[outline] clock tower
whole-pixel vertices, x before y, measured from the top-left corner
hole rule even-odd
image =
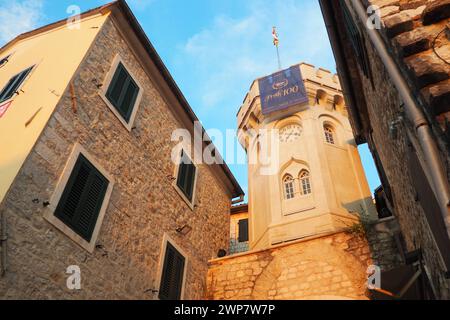
[[[254,81],[238,113],[239,141],[248,154],[249,192],[249,233],[250,249],[265,249],[278,244],[340,232],[352,225],[360,223],[361,219],[376,219],[376,212],[349,121],[347,111],[338,77],[327,70],[303,63]]]

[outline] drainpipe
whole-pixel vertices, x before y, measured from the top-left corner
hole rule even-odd
[[[0,245],[1,249],[0,268],[0,277],[2,277],[5,275],[7,267],[7,250],[6,246],[7,236],[6,221],[6,217],[5,210],[0,210]]]
[[[404,78],[398,67],[390,55],[380,34],[376,29],[367,28],[368,34],[396,87],[404,103],[405,112],[408,119],[413,123],[423,154],[434,190],[439,202],[440,210],[445,222],[447,228],[447,232],[450,237],[450,214],[449,210],[450,200],[450,195],[448,182],[446,173],[440,159],[437,146],[428,123],[423,112],[414,99]],[[359,18],[364,25],[368,18],[366,10],[362,4],[361,0],[350,0]]]

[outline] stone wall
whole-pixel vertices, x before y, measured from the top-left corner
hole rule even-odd
[[[425,106],[424,111],[432,124],[432,128],[436,134],[436,141],[442,149],[442,157],[446,161],[447,173],[450,180],[450,152],[450,70],[448,63],[450,56],[450,39],[448,34],[450,19],[450,0],[362,0],[365,5],[374,5],[379,7],[383,26],[380,33],[390,48],[392,55],[403,72],[420,103]]]
[[[365,130],[371,131],[373,143],[370,148],[377,150],[391,188],[395,212],[406,244],[406,251],[422,249],[423,257],[437,294],[437,298],[446,299],[450,298],[450,283],[445,277],[445,268],[439,258],[439,253],[413,185],[412,176],[416,173],[405,170],[408,162],[407,151],[409,143],[405,127],[410,125],[406,122],[400,126],[396,139],[389,136],[390,124],[402,114],[402,103],[398,92],[377,52],[366,35],[365,43],[369,57],[373,83],[359,71],[352,69],[352,76],[361,79],[362,88],[359,92],[363,92],[367,106],[367,114],[360,114],[370,122]],[[393,55],[409,81],[416,97],[423,98],[426,114],[435,115],[445,111],[444,107],[448,108],[448,93],[444,90],[436,90],[440,86],[447,88],[450,71],[434,54],[430,46],[432,37],[437,35],[436,31],[441,30],[449,20],[433,21],[425,27],[422,21],[429,11],[433,10],[433,5],[440,4],[443,11],[448,12],[448,1],[422,0],[415,1],[393,0],[364,0],[364,4],[374,4],[380,6],[382,10],[383,27],[380,32],[390,48]],[[449,153],[446,149],[441,130],[445,130],[445,124],[440,128],[435,120],[446,120],[441,117],[430,119],[441,149],[442,159],[447,161],[447,172],[450,173],[448,166]],[[436,47],[439,52],[449,46],[440,38]],[[346,47],[346,58],[356,67],[357,62],[352,62],[352,52]],[[427,94],[434,91],[436,95],[434,99]],[[360,30],[366,30],[364,25],[359,24]]]
[[[216,256],[219,249],[228,249],[230,197],[208,167],[200,166],[196,194],[196,206],[192,212],[172,186],[174,165],[171,161],[171,132],[180,125],[110,20],[108,20],[74,79],[77,110],[73,111],[70,90],[65,92],[48,124],[15,180],[0,209],[6,216],[8,237],[7,244],[7,273],[0,280],[0,298],[14,299],[153,299],[158,296],[151,291],[156,289],[158,266],[162,249],[163,234],[167,233],[188,255],[186,288],[184,299],[199,299],[205,297],[207,266],[208,260]],[[116,180],[94,253],[88,253],[42,218],[45,210],[43,203],[49,200],[76,141],[80,143]],[[102,82],[114,58],[118,52],[143,86],[144,93],[132,132],[127,131],[99,96],[97,84]],[[82,290],[69,291],[66,286],[66,267],[77,264],[81,268]],[[191,225],[192,231],[184,236],[174,230],[185,224]]]
[[[390,122],[397,118],[401,111],[402,102],[397,91],[377,53],[369,41],[367,42],[375,86],[373,87],[367,79],[363,79],[364,90],[373,134],[374,145],[379,154],[392,189],[395,209],[408,250],[422,249],[425,264],[430,271],[433,284],[437,291],[437,298],[450,299],[450,282],[445,277],[445,268],[442,263],[424,212],[419,202],[411,178],[416,172],[405,172],[405,166],[408,160],[407,156],[408,140],[404,125],[399,127],[398,139],[391,139],[388,134]],[[449,19],[441,19],[448,15],[449,1],[434,0],[402,1],[369,1],[380,6],[384,12],[382,19],[385,26],[381,31],[385,41],[391,45],[393,56],[398,57],[397,61],[407,78],[416,95],[427,106],[424,110],[433,125],[432,127],[437,134],[436,142],[441,146],[442,159],[450,178],[448,143],[442,135],[442,130],[448,130],[444,113],[450,111],[448,80],[450,76],[450,68],[434,54],[431,48],[432,41],[445,26]],[[435,43],[437,52],[448,53],[449,44],[441,36]],[[393,11],[388,13],[388,4]],[[440,121],[440,127],[435,121]]]
[[[437,258],[439,254],[436,247],[424,212],[416,197],[416,193],[411,176],[415,173],[405,171],[405,167],[408,161],[407,154],[408,143],[406,131],[401,126],[397,139],[390,139],[388,134],[389,130],[389,123],[398,117],[400,110],[401,102],[395,89],[377,55],[369,49],[376,83],[376,90],[373,90],[369,83],[365,83],[365,90],[372,97],[368,102],[368,110],[373,130],[372,137],[387,176],[392,192],[396,215],[399,221],[407,246],[406,250],[411,251],[421,248],[424,253],[425,261],[431,271],[435,286],[441,290],[440,297],[450,297],[449,284],[444,277],[444,267]]]
[[[399,265],[400,261],[396,246],[391,234],[384,232],[378,232],[372,227],[366,234],[360,233],[355,229],[351,232],[342,232],[294,242],[259,251],[254,251],[211,261],[208,276],[208,299],[228,300],[241,299],[247,300],[259,299],[263,300],[268,299],[284,300],[291,299],[367,299],[367,278],[366,271],[368,266],[374,264],[379,265],[384,271]]]

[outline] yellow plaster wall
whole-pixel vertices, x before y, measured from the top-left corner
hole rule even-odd
[[[107,17],[99,14],[80,20],[79,28],[70,29],[65,25],[20,41],[4,48],[0,54],[0,58],[12,54],[8,63],[0,69],[0,88],[4,87],[11,77],[32,65],[37,65],[23,85],[20,94],[14,96],[10,107],[0,120],[0,202],[2,201],[25,160],[45,126],[60,98]],[[26,125],[32,118],[32,122]]]

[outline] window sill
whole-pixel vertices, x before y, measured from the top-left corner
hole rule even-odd
[[[44,213],[44,219],[47,221],[82,248],[90,253],[94,252],[97,239],[101,229],[106,212],[110,202],[110,199],[115,183],[113,176],[108,173],[79,143],[75,143],[71,154],[66,162],[66,164],[53,193],[50,199],[50,204]],[[104,198],[90,242],[87,241],[80,236],[61,220],[55,216],[55,211],[62,196],[76,162],[80,154],[81,154],[103,175],[108,179],[109,183]]]
[[[175,189],[178,194],[188,206],[191,210],[192,211],[194,211],[195,207],[194,203],[195,197],[194,195],[192,202],[185,196],[183,191],[178,187],[175,180],[173,184],[172,185],[174,189]]]
[[[92,254],[95,249],[95,241],[88,242],[76,233],[69,227],[63,222],[55,216],[53,210],[49,209],[44,214],[44,219],[51,224],[66,236],[82,248]]]
[[[124,119],[104,94],[101,90],[98,94],[100,94],[99,95],[108,107],[125,128],[130,132],[132,131],[133,125],[134,123],[131,119],[130,122],[128,122]],[[134,106],[133,109],[137,107],[135,106]]]
[[[315,206],[310,206],[312,207],[306,207],[296,211],[295,212],[285,213],[284,216],[289,217],[287,216],[292,216],[298,214],[304,213],[304,212],[312,210],[316,208]]]
[[[289,201],[302,199],[306,199],[311,197],[312,196],[312,192],[311,194],[305,195],[296,195],[294,198],[288,199],[285,198],[284,201]]]

